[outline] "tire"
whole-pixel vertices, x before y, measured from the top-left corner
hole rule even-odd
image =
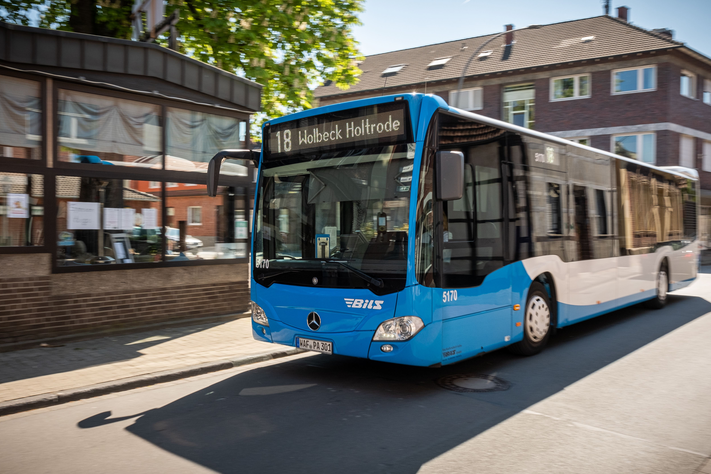
[[[552,309],[550,298],[544,286],[538,282],[533,282],[529,290],[525,308],[524,319],[523,340],[514,344],[509,346],[509,350],[514,353],[520,355],[529,356],[534,355],[542,351],[549,339],[553,329],[551,325],[553,318],[551,313]]]
[[[664,307],[667,301],[667,296],[669,284],[668,267],[665,260],[661,265],[656,276],[656,295],[653,299],[649,300],[644,303],[645,307],[652,309],[660,309]]]

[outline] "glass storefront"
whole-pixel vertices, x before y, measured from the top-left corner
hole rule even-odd
[[[44,204],[43,179],[42,175],[0,172],[0,247],[40,246],[44,244]]]

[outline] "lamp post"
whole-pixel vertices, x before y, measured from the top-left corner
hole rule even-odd
[[[540,25],[530,25],[524,28],[514,29],[510,30],[501,32],[490,38],[480,45],[474,52],[467,61],[461,74],[458,82],[457,95],[457,103],[461,102],[461,91],[463,84],[465,75],[470,65],[473,60],[483,48],[485,46],[495,39],[503,35],[525,30],[530,29],[536,29],[540,28]]]

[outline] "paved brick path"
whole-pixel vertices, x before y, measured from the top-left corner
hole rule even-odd
[[[147,332],[68,343],[61,347],[38,348],[4,353],[0,353],[0,402],[65,390],[147,374],[246,356],[266,354],[285,350],[284,346],[254,341],[251,332],[251,319],[246,317],[232,321],[179,328],[158,329]]]

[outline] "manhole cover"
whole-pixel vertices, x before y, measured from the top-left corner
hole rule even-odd
[[[495,376],[483,374],[476,374],[474,375],[454,375],[441,378],[437,380],[437,384],[446,389],[455,392],[465,393],[470,392],[487,392],[508,390],[510,386],[509,383]]]

